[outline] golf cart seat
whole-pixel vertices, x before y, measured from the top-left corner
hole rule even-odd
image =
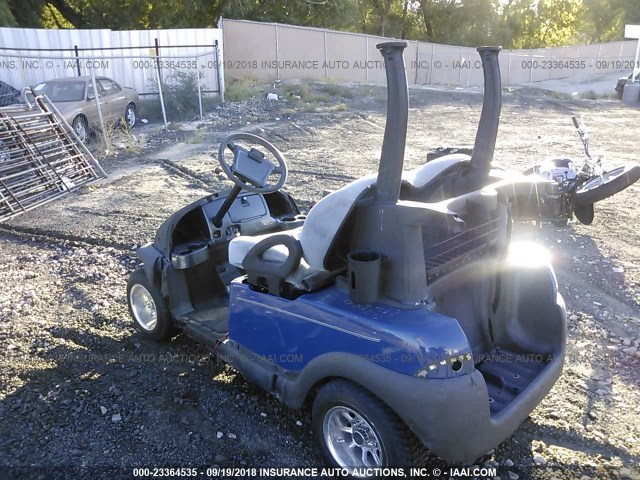
[[[323,198],[310,210],[303,226],[292,230],[256,236],[240,236],[233,239],[228,247],[229,263],[246,271],[251,284],[264,287],[274,294],[280,294],[283,281],[295,289],[310,291],[317,285],[324,285],[327,278],[331,276],[329,257],[335,238],[359,199],[376,182],[377,174],[371,174],[352,182]],[[450,155],[425,164],[403,174],[403,181],[415,188],[422,188],[449,167],[468,158],[463,155]],[[300,259],[296,262],[291,257],[300,249]]]
[[[430,182],[455,165],[462,163],[469,163],[470,158],[467,154],[455,153],[440,157],[409,171],[403,172],[402,179],[403,183],[410,185],[414,189],[421,189],[427,187]]]
[[[256,236],[238,236],[229,243],[229,263],[246,271],[249,278],[249,282],[267,288],[270,293],[278,294],[283,281],[298,290],[311,290],[315,284],[314,277],[326,278],[329,273],[325,267],[325,259],[337,233],[358,199],[375,181],[376,175],[372,174],[355,181],[321,199],[309,212],[303,226],[292,230]],[[299,248],[300,258],[296,265],[291,265],[286,269],[281,268],[295,256]]]

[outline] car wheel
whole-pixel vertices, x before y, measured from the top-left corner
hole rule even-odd
[[[426,458],[426,450],[420,442],[388,406],[370,392],[347,380],[334,380],[322,387],[314,400],[312,415],[313,430],[325,458],[333,467],[348,468],[371,468],[393,466],[417,466],[424,465]]]
[[[89,131],[87,119],[83,115],[79,115],[74,118],[72,123],[72,127],[74,131],[78,137],[83,143],[87,141]]]
[[[165,340],[173,336],[176,330],[166,303],[162,297],[159,290],[152,285],[148,280],[144,270],[140,269],[132,273],[127,284],[127,296],[130,313],[137,328],[146,336],[155,341],[160,341]]]
[[[127,105],[125,112],[124,119],[126,124],[130,127],[134,127],[137,120],[135,104],[131,103]]]

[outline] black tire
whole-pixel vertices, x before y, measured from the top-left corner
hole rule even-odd
[[[84,115],[77,115],[73,120],[71,125],[74,131],[81,141],[85,144],[89,137],[89,132],[88,121]]]
[[[594,218],[594,207],[592,203],[587,205],[575,205],[574,210],[574,214],[578,221],[585,225],[592,225]]]
[[[169,339],[177,332],[167,306],[158,289],[149,282],[143,269],[139,269],[131,274],[127,284],[127,297],[130,314],[134,323],[140,332],[149,338],[155,341],[161,341]],[[136,301],[137,296],[137,292],[142,292],[141,287],[150,295],[154,305],[156,316],[155,324],[145,327],[139,319],[140,313],[137,313],[132,303]],[[132,300],[132,291],[136,292]]]
[[[324,428],[325,417],[336,407],[346,407],[355,412],[370,425],[379,441],[382,467],[391,466],[422,466],[426,463],[427,451],[421,443],[391,409],[378,398],[368,391],[349,381],[340,379],[329,382],[320,389],[313,403],[312,416],[312,426],[316,439],[320,445],[324,457],[331,466],[345,468],[352,466],[362,467],[365,465],[350,465],[340,464],[333,455],[325,439]],[[361,454],[362,449],[355,447]]]
[[[132,129],[134,127],[137,121],[137,114],[136,107],[134,103],[129,103],[126,108],[124,114],[123,123]]]
[[[586,205],[595,203],[618,193],[634,183],[640,178],[640,166],[629,163],[630,164],[621,165],[603,173],[601,176],[595,177],[582,184],[576,191],[574,198],[575,205]]]

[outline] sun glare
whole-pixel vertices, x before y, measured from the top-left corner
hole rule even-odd
[[[539,244],[531,241],[524,241],[520,242],[512,242],[510,246],[507,258],[507,261],[511,264],[523,267],[531,267],[529,268],[539,267],[550,263],[551,259],[551,255],[549,251]]]

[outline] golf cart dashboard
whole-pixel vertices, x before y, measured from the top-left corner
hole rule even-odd
[[[213,220],[224,202],[226,197],[213,198],[211,202],[206,204],[202,207],[209,231],[210,238],[214,240],[229,240],[240,233],[245,234],[250,234],[258,232],[275,225],[276,221],[270,214],[267,203],[262,195],[250,193],[241,193],[231,206],[229,210],[222,220],[222,224],[218,227],[214,225]]]
[[[241,192],[235,200],[223,218],[220,226],[216,226],[213,220],[227,197],[226,194],[209,196],[195,204],[190,211],[182,216],[173,229],[172,242],[174,246],[190,242],[198,241],[207,242],[210,246],[225,244],[239,234],[246,235],[256,235],[274,231],[291,229],[302,225],[305,217],[301,215],[297,206],[288,194],[281,192],[276,192],[268,194],[259,194],[247,192]]]

